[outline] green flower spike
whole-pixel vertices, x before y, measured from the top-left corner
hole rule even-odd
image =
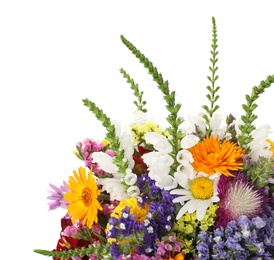
[[[212,27],[213,25],[212,33],[213,31],[212,38],[212,42],[211,46],[212,50],[210,51],[211,55],[210,62],[211,62],[211,66],[209,66],[209,70],[211,71],[211,76],[207,77],[211,84],[211,86],[207,85],[209,86],[206,87],[209,92],[206,96],[210,103],[210,106],[204,105],[202,107],[206,112],[207,113],[203,116],[206,121],[207,128],[206,129],[206,135],[210,135],[212,131],[210,125],[210,120],[212,117],[214,113],[219,107],[220,106],[215,104],[218,99],[219,99],[219,95],[216,95],[217,91],[221,88],[218,86],[216,88],[215,84],[218,78],[217,74],[216,76],[216,71],[218,70],[218,66],[215,65],[218,61],[217,54],[218,56],[217,46],[218,48],[217,40],[218,42],[217,35],[217,31],[216,22],[214,17],[212,17]]]
[[[144,66],[148,71],[150,75],[152,75],[154,81],[158,84],[158,88],[161,90],[164,95],[164,98],[166,102],[166,107],[169,113],[167,120],[170,125],[168,131],[172,138],[171,138],[170,142],[173,148],[172,157],[176,163],[176,156],[180,148],[180,141],[182,134],[179,128],[184,119],[180,117],[179,118],[178,113],[182,105],[175,102],[175,91],[170,92],[169,87],[169,81],[164,81],[162,76],[157,69],[149,59],[144,55],[130,42],[121,34],[121,40],[125,45],[136,57]]]

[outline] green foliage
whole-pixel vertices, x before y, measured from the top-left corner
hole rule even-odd
[[[83,247],[79,249],[73,249],[66,251],[59,252],[57,251],[52,251],[36,249],[33,251],[36,253],[51,257],[55,257],[63,259],[68,259],[68,258],[80,256],[81,257],[88,256],[92,256],[90,255],[95,254],[98,258],[99,259],[103,259],[112,260],[113,258],[109,256],[109,249],[110,245],[108,244],[98,243],[95,245],[90,245],[87,247]]]
[[[273,167],[274,163],[274,159],[272,158],[259,157],[257,161],[255,162],[249,161],[248,163],[244,164],[244,169],[246,176],[250,178],[256,187],[261,188],[267,186],[269,183],[269,178],[274,178],[274,172]]]
[[[134,80],[127,74],[125,70],[121,68],[120,71],[123,75],[123,77],[127,79],[127,82],[131,84],[131,88],[134,92],[134,94],[137,98],[137,101],[132,102],[136,105],[138,111],[147,112],[147,109],[144,108],[144,106],[147,102],[142,100],[143,96],[143,91],[141,91],[140,93],[138,84],[135,84]]]
[[[216,94],[217,92],[220,88],[219,86],[215,87],[215,84],[218,78],[217,74],[216,76],[216,71],[218,70],[218,66],[215,65],[218,61],[217,54],[218,56],[217,46],[218,48],[217,40],[218,42],[217,35],[217,31],[216,22],[214,17],[212,17],[212,28],[213,26],[212,33],[213,31],[212,37],[211,52],[210,50],[211,55],[210,62],[211,62],[211,66],[209,66],[209,70],[211,71],[211,76],[207,77],[211,84],[206,87],[209,92],[206,96],[210,103],[210,105],[209,106],[205,105],[202,106],[206,112],[207,113],[203,116],[206,121],[207,127],[206,132],[209,136],[211,134],[210,119],[213,115],[215,111],[219,108],[219,105],[216,105],[216,101],[219,99],[219,95]]]
[[[265,89],[270,87],[270,86],[274,81],[274,74],[269,76],[268,76],[265,81],[261,81],[259,85],[260,86],[254,86],[252,89],[251,95],[246,95],[246,99],[247,103],[242,105],[243,108],[245,112],[245,115],[242,115],[241,118],[243,122],[243,124],[239,125],[239,129],[241,130],[241,135],[237,136],[240,146],[244,148],[246,150],[246,154],[247,153],[251,152],[250,151],[249,143],[253,140],[251,133],[253,133],[251,132],[257,128],[253,125],[254,120],[258,117],[253,112],[257,106],[255,102],[258,98],[260,94],[264,93]]]
[[[103,111],[97,107],[95,103],[87,99],[83,99],[83,101],[84,105],[88,107],[91,112],[95,115],[98,120],[102,122],[102,125],[106,128],[107,132],[106,134],[106,138],[110,143],[110,149],[111,149],[117,154],[114,158],[114,162],[117,166],[119,168],[119,172],[121,173],[125,173],[128,166],[128,162],[124,161],[124,157],[125,151],[120,146],[119,138],[116,135],[115,127],[111,122],[109,117],[107,117]]]
[[[125,45],[138,59],[144,66],[148,71],[150,75],[152,75],[154,81],[158,84],[158,88],[163,92],[164,98],[166,102],[166,107],[170,114],[167,116],[167,120],[171,127],[168,129],[169,133],[172,137],[170,141],[173,148],[173,153],[171,154],[176,162],[176,156],[180,148],[179,141],[182,137],[182,133],[180,132],[179,127],[183,121],[184,118],[178,117],[178,113],[181,107],[181,104],[176,104],[175,99],[175,91],[170,92],[169,85],[168,81],[164,81],[162,76],[157,69],[149,59],[144,55],[130,42],[121,34],[121,40]]]

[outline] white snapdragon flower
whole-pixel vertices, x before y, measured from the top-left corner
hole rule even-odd
[[[250,156],[253,160],[257,160],[260,156],[262,156],[266,158],[270,158],[272,156],[272,152],[270,150],[270,144],[265,140],[267,139],[270,132],[271,127],[268,125],[262,125],[256,129],[250,134],[253,139],[249,144],[248,146],[250,147],[251,151],[249,154]],[[235,124],[235,128],[237,135],[243,134],[239,128],[239,125],[243,124],[243,121],[239,119],[240,120],[237,120]]]
[[[148,174],[150,178],[156,181],[156,185],[161,188],[168,189],[172,188],[177,186],[176,182],[173,177],[169,175],[171,165],[175,162],[169,154],[173,150],[171,145],[166,137],[158,133],[154,132],[149,132],[145,134],[145,138],[146,142],[152,144],[157,151],[150,152],[143,155],[142,157],[145,163],[147,164],[149,172]]]
[[[98,183],[102,185],[103,186],[103,190],[107,191],[110,195],[110,199],[112,200],[116,200],[121,201],[126,199],[129,197],[127,191],[125,190],[125,186],[121,183],[120,179],[112,178],[102,178],[98,180]]]
[[[202,135],[205,135],[206,133],[206,122],[202,115],[189,115],[187,118],[188,120],[184,122],[182,126],[183,126],[183,132],[187,133],[188,134],[195,133],[196,131],[196,126],[201,131]]]
[[[172,147],[167,138],[164,136],[158,133],[154,132],[149,132],[145,134],[145,138],[146,142],[153,145],[156,150],[162,153],[168,154],[168,153],[172,152]]]
[[[249,144],[249,146],[251,150],[250,154],[249,154],[253,160],[257,160],[260,156],[262,156],[266,158],[270,158],[272,157],[272,153],[270,150],[270,143],[269,143],[265,140],[267,139],[270,132],[270,128],[272,128],[268,125],[262,125],[252,132],[251,135],[253,139]]]
[[[220,140],[221,139],[228,136],[225,136],[226,132],[226,126],[221,127],[221,124],[223,120],[223,118],[221,114],[214,114],[210,120],[210,127],[212,131],[211,136],[218,136]]]
[[[118,172],[118,168],[113,162],[113,158],[109,155],[103,152],[96,152],[92,153],[92,155],[93,160],[92,161],[93,163],[97,163],[102,170],[108,173],[117,174]]]
[[[194,160],[191,153],[186,149],[188,149],[194,146],[199,142],[199,138],[197,136],[193,135],[187,135],[183,137],[181,141],[181,146],[182,148],[178,153],[176,158],[178,162],[180,164],[177,168],[177,172],[184,173],[192,173],[194,169],[193,168],[191,164]]]
[[[132,169],[134,165],[134,161],[132,157],[132,156],[134,152],[134,148],[132,143],[131,136],[129,129],[126,127],[122,127],[120,122],[114,121],[112,122],[115,127],[115,132],[117,137],[119,138],[120,146],[125,152],[124,154],[126,159],[127,159],[129,165],[129,169],[130,167]],[[122,129],[128,129],[128,131],[124,130],[123,132]]]
[[[136,124],[144,125],[147,122],[152,122],[154,121],[154,117],[151,116],[144,112],[138,110],[134,112],[134,124],[133,122],[134,126]]]

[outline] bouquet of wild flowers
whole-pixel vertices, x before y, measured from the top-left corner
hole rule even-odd
[[[216,113],[219,87],[216,87],[218,52],[216,23],[213,17],[212,22],[213,28],[210,72],[207,98],[210,104],[202,106],[204,112],[185,120],[178,115],[181,105],[175,102],[175,92],[169,90],[169,85],[149,60],[131,43],[122,35],[121,39],[126,47],[134,54],[149,72],[163,94],[168,112],[167,121],[170,127],[163,129],[155,122],[149,121],[142,91],[125,70],[120,70],[136,96],[134,103],[137,108],[133,121],[127,129],[123,129],[117,124],[112,122],[108,116],[90,100],[84,99],[84,103],[102,123],[106,130],[105,140],[97,141],[88,138],[76,145],[76,155],[85,165],[74,171],[72,176],[59,187],[50,184],[52,189],[48,198],[50,211],[62,206],[66,211],[61,221],[61,233],[55,250],[35,250],[35,252],[58,259],[135,259],[177,259],[273,259],[274,251],[274,143],[268,137],[270,126],[255,127],[253,123],[257,117],[254,113],[259,95],[274,82],[274,75],[269,76],[257,86],[253,87],[250,95],[246,95],[246,103],[242,105],[244,112],[238,120],[230,114],[223,123],[221,115]]]

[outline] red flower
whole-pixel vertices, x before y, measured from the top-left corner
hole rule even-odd
[[[88,246],[91,242],[92,241],[89,241],[81,239],[77,239],[73,238],[70,236],[64,236],[63,231],[64,231],[66,227],[70,226],[74,226],[73,225],[70,218],[65,217],[61,219],[61,227],[62,229],[60,233],[60,239],[59,239],[55,250],[52,251],[64,252],[62,251],[67,251],[71,249],[79,248]],[[83,260],[87,260],[90,258],[87,256],[82,257]],[[57,257],[53,257],[54,260],[62,260],[62,259]],[[70,258],[65,258],[65,260],[68,260],[72,258]]]
[[[144,162],[142,158],[142,155],[148,153],[152,151],[152,150],[147,149],[142,146],[137,146],[138,152],[136,151],[134,155],[133,153],[133,159],[135,162],[135,164],[132,171],[136,174],[139,175],[146,173],[146,174],[148,173],[147,166]]]

